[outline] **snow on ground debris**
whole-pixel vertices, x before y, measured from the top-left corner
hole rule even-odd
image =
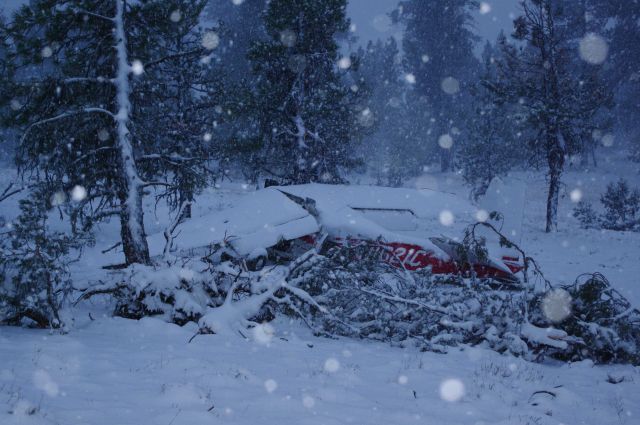
[[[236,336],[201,335],[188,343],[195,330],[189,326],[182,328],[153,319],[137,321],[104,318],[80,324],[68,335],[51,335],[46,331],[0,328],[0,424],[156,424],[191,425],[218,423],[223,424],[471,424],[638,424],[640,400],[639,369],[629,366],[595,367],[588,362],[558,366],[533,364],[480,349],[466,349],[443,355],[390,347],[378,343],[314,338],[304,329],[285,322],[274,322],[275,334],[268,345]],[[607,383],[610,376],[623,381],[618,384]]]

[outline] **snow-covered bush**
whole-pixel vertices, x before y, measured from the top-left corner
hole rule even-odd
[[[558,353],[557,357],[565,358],[571,360],[577,358],[589,358],[600,363],[619,362],[626,362],[640,365],[640,311],[632,306],[618,291],[614,289],[603,275],[595,273],[582,276],[577,279],[573,285],[564,288],[571,296],[571,305],[572,313],[561,323],[561,327],[571,335],[579,336],[582,342],[570,346],[568,350],[562,353]]]
[[[382,341],[401,346],[415,346],[424,350],[440,352],[462,345],[478,345],[503,353],[507,352],[531,360],[541,360],[548,357],[564,360],[591,359],[598,362],[640,362],[637,353],[640,337],[640,313],[610,287],[603,277],[596,275],[565,288],[553,288],[542,279],[543,287],[536,289],[533,274],[518,287],[479,279],[432,275],[428,270],[412,273],[397,269],[379,261],[376,243],[354,247],[334,247],[321,254],[312,249],[287,265],[269,266],[258,272],[248,271],[241,262],[207,263],[206,258],[187,266],[134,266],[121,273],[114,284],[97,286],[88,291],[82,298],[101,293],[112,293],[116,299],[115,315],[132,318],[158,316],[175,323],[197,322],[202,333],[244,332],[246,328],[261,329],[261,324],[283,314],[302,319],[317,335],[333,337],[342,336]],[[529,259],[529,273],[539,273],[534,261]]]
[[[160,266],[133,265],[126,269],[115,273],[109,282],[101,282],[85,291],[78,301],[100,294],[111,294],[115,300],[114,314],[125,318],[138,319],[149,316],[158,316],[168,321],[182,325],[190,321],[197,321],[204,313],[207,307],[220,305],[220,293],[217,286],[210,276],[196,271],[191,267],[173,264]]]
[[[0,243],[0,323],[17,325],[23,323],[34,324],[39,327],[59,328],[63,325],[59,316],[59,308],[72,289],[67,267],[69,251],[75,244],[74,240],[62,233],[51,231],[48,225],[48,214],[51,206],[45,190],[35,190],[31,196],[20,201],[20,216],[2,236]]]
[[[477,282],[473,285],[453,277],[445,278],[432,275],[427,271],[409,274],[378,262],[364,246],[354,248],[336,248],[328,252],[327,256],[299,275],[300,288],[308,292],[329,314],[312,314],[318,310],[309,311],[310,321],[319,333],[374,339],[405,345],[415,345],[425,350],[445,352],[448,347],[464,344],[484,344],[495,351],[523,354],[527,351],[527,345],[518,335],[517,327],[524,322],[524,296],[522,292],[496,288],[483,282]],[[298,310],[304,311],[305,305],[299,305]]]
[[[596,229],[600,227],[600,224],[598,215],[591,204],[584,201],[580,201],[573,211],[573,216],[578,219],[580,223],[582,228],[587,229]]]
[[[574,217],[578,218],[583,228],[601,228],[610,230],[627,231],[640,231],[640,190],[636,188],[631,190],[627,181],[621,178],[619,181],[609,184],[605,193],[601,196],[600,201],[605,211],[605,214],[597,215],[593,208],[590,204],[581,201],[574,210]]]
[[[506,352],[532,360],[541,360],[548,357],[564,360],[592,359],[597,362],[624,362],[639,363],[640,327],[640,314],[598,274],[582,280],[567,288],[551,288],[545,282],[545,288],[522,287],[505,289],[490,282],[437,277],[425,272],[408,274],[379,263],[363,246],[355,248],[335,248],[306,267],[296,270],[297,285],[311,295],[323,309],[306,310],[304,304],[294,302],[296,313],[306,312],[307,320],[318,334],[337,335],[378,340],[403,345],[415,345],[425,350],[443,352],[450,347],[463,344],[478,345],[500,352]]]
[[[636,188],[632,190],[626,180],[622,179],[617,182],[609,184],[606,191],[602,196],[600,200],[605,210],[605,214],[603,218],[603,227],[615,230],[640,230],[640,190]]]
[[[167,321],[182,325],[188,322],[198,322],[202,333],[220,333],[234,328],[251,327],[263,321],[273,319],[279,305],[288,304],[292,297],[319,308],[312,298],[290,284],[291,273],[308,261],[315,261],[315,252],[311,251],[286,266],[271,267],[257,272],[247,270],[244,262],[231,260],[220,263],[212,263],[208,260],[217,254],[179,266],[176,260],[167,264],[150,266],[136,265],[114,273],[108,282],[102,282],[85,290],[79,301],[103,294],[110,294],[115,300],[114,315],[135,319],[149,316],[161,317]]]

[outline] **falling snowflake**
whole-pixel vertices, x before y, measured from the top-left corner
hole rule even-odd
[[[570,192],[570,198],[572,202],[577,203],[581,201],[583,197],[583,194],[581,190],[576,188]]]
[[[492,9],[490,4],[486,2],[481,2],[479,6],[479,11],[482,15],[490,13]]]
[[[614,137],[612,134],[606,134],[602,136],[601,141],[601,142],[604,147],[612,147],[614,143],[615,138]]]
[[[181,11],[176,9],[177,10],[172,11],[170,15],[170,20],[175,23],[180,22],[182,18],[182,15]]]
[[[457,402],[464,396],[465,390],[464,384],[458,379],[447,379],[441,383],[440,388],[440,395],[443,400],[450,402]]]
[[[48,58],[52,56],[53,52],[51,48],[47,46],[41,50],[41,54],[43,58]]]
[[[103,142],[109,140],[110,134],[108,130],[104,128],[103,128],[98,131],[98,139]]]
[[[304,395],[302,400],[303,406],[310,409],[311,407],[312,409],[315,405],[315,399],[312,397],[308,395]]]
[[[362,127],[369,127],[373,125],[374,123],[374,117],[372,112],[369,108],[365,108],[359,115],[358,113],[358,121]]]
[[[219,36],[215,32],[209,31],[203,35],[201,43],[204,48],[208,50],[213,50],[217,48],[219,44],[220,40]]]
[[[448,210],[442,210],[439,215],[439,219],[440,223],[444,226],[449,226],[453,225],[454,221],[454,216],[452,212]]]
[[[542,303],[542,309],[545,316],[552,322],[558,323],[567,318],[571,313],[571,307],[572,299],[570,294],[563,289],[555,289],[548,292],[545,296]]]
[[[460,88],[460,84],[458,80],[452,77],[448,77],[444,79],[443,79],[441,83],[441,88],[444,92],[448,94],[453,95],[459,92]]]
[[[352,63],[350,58],[346,56],[341,58],[338,61],[338,67],[341,69],[346,69],[350,68]]]
[[[131,69],[132,73],[137,76],[142,75],[144,72],[144,67],[141,61],[139,60],[135,60],[132,62]]]
[[[59,392],[59,388],[57,384],[53,380],[47,371],[40,369],[34,372],[33,378],[35,387],[42,391],[50,397],[56,397]]]
[[[402,385],[406,385],[408,382],[408,377],[404,375],[400,375],[398,378],[398,383]]]
[[[254,340],[259,343],[265,345],[269,345],[272,339],[275,334],[275,329],[271,325],[267,324],[259,324],[254,327],[252,332]]]
[[[453,145],[453,138],[448,134],[444,134],[439,137],[438,142],[439,146],[444,149],[451,149]]]
[[[404,77],[405,81],[410,84],[414,84],[416,83],[416,79],[415,75],[411,73],[407,73]]]
[[[330,373],[334,373],[338,371],[340,367],[340,364],[338,360],[334,358],[330,358],[325,361],[324,368],[325,371]]]
[[[476,211],[475,217],[477,221],[482,222],[486,222],[489,218],[489,212],[483,209],[478,209],[480,210]]]
[[[71,194],[71,199],[75,202],[80,202],[86,198],[87,196],[87,192],[86,190],[83,186],[77,185],[72,189]]]
[[[607,59],[609,48],[606,41],[598,35],[593,33],[589,33],[580,40],[579,47],[579,53],[581,58],[588,63],[596,65],[601,64]]]
[[[10,106],[12,110],[16,111],[22,108],[22,103],[18,100],[16,99],[12,99],[10,102]]]
[[[64,192],[59,191],[55,193],[51,197],[50,201],[52,206],[56,207],[62,205],[66,200],[66,196]]]
[[[289,30],[285,30],[280,33],[280,42],[287,47],[292,47],[296,44],[297,40],[297,36],[296,35],[293,31]]]
[[[374,28],[378,31],[383,33],[388,31],[391,29],[392,23],[390,17],[385,14],[380,14],[376,16],[375,16],[372,22]]]
[[[264,384],[265,388],[268,393],[272,393],[277,389],[278,385],[276,381],[272,379],[267,379]]]

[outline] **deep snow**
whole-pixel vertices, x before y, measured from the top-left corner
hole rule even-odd
[[[0,328],[0,424],[92,424],[96,425],[155,424],[191,425],[217,423],[240,424],[473,424],[553,425],[562,424],[635,424],[640,420],[640,370],[630,366],[593,367],[589,362],[570,365],[539,365],[477,349],[466,349],[442,355],[360,341],[320,339],[310,336],[306,330],[285,322],[276,322],[271,329],[248,336],[246,340],[239,336],[202,335],[187,343],[195,330],[194,326],[179,327],[150,318],[138,322],[106,317],[91,321],[85,316],[78,320],[73,331],[67,335],[51,335],[46,331]],[[606,382],[611,378],[623,381],[617,384]]]
[[[640,424],[640,368],[629,366],[593,367],[589,364],[533,364],[480,349],[466,349],[441,355],[347,339],[333,340],[315,338],[298,324],[279,321],[254,335],[199,336],[188,344],[196,325],[181,328],[152,319],[138,322],[109,318],[107,306],[91,302],[65,314],[74,317],[65,336],[44,331],[0,327],[0,424],[203,424],[214,423],[249,424],[489,424]],[[539,262],[547,277],[555,283],[570,283],[579,273],[600,271],[636,305],[640,307],[640,233],[582,230],[571,214],[574,204],[567,194],[579,188],[584,198],[596,202],[608,183],[625,176],[633,186],[640,186],[637,165],[605,157],[598,168],[586,173],[569,168],[563,178],[565,195],[561,198],[559,232],[544,234],[545,178],[540,172],[515,173],[513,178],[526,183],[521,246]],[[118,223],[101,224],[95,247],[86,249],[81,260],[72,265],[76,286],[84,286],[106,273],[99,266],[121,262],[121,252],[99,253],[119,239]],[[204,192],[193,209],[197,217],[237,204],[254,190],[243,183],[228,183]],[[426,174],[406,186],[442,190],[466,197],[468,192],[457,175]],[[147,199],[146,229],[149,233],[162,232],[169,221],[165,208],[153,209],[151,199]],[[17,197],[0,205],[0,215],[11,217],[16,211]],[[0,176],[0,186],[13,176],[7,169]],[[606,381],[624,379],[616,385]],[[65,226],[54,219],[53,226]]]

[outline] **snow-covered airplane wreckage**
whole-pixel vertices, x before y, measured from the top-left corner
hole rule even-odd
[[[164,252],[187,257],[204,255],[214,249],[222,253],[221,260],[232,257],[244,260],[249,270],[259,269],[270,263],[277,263],[294,257],[296,251],[315,248],[320,251],[331,246],[355,247],[366,244],[374,250],[376,258],[395,267],[411,271],[429,268],[433,274],[450,274],[492,279],[504,282],[518,282],[517,273],[522,270],[522,258],[516,250],[501,245],[496,234],[484,233],[487,255],[481,258],[467,255],[461,258],[461,241],[466,227],[478,221],[486,220],[488,209],[502,209],[505,214],[519,193],[504,194],[498,182],[491,187],[485,200],[478,206],[453,194],[433,190],[394,188],[373,186],[313,184],[271,187],[249,193],[238,203],[231,208],[186,220],[168,242],[163,234],[152,235],[148,241],[153,254],[160,255]],[[521,224],[515,216],[502,222],[503,230],[511,236],[519,237]]]

